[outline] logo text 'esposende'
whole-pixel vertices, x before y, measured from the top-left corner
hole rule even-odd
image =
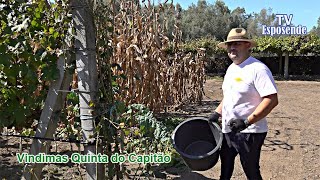
[[[265,35],[272,35],[270,36],[277,35],[296,35],[307,34],[307,27],[305,26],[300,25],[296,26],[291,26],[291,23],[293,18],[293,14],[288,15],[286,14],[276,14],[276,19],[278,23],[278,26],[269,26],[263,25],[262,28],[262,34]]]

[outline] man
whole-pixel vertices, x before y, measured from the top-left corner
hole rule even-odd
[[[220,116],[222,119],[222,123],[223,141],[220,154],[221,164],[221,171],[220,180],[230,179],[233,173],[235,157],[239,154],[242,167],[246,175],[248,180],[257,180],[262,179],[260,171],[259,163],[261,148],[267,133],[267,122],[266,117],[278,103],[277,90],[273,77],[268,67],[258,60],[250,56],[250,49],[257,44],[252,40],[248,39],[246,30],[242,28],[234,28],[229,33],[227,37],[227,41],[218,44],[219,47],[227,49],[228,56],[233,62],[228,68],[225,75],[222,87],[223,91],[223,99],[212,115],[208,119],[217,123]]]

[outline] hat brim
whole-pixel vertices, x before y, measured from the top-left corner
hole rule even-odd
[[[227,47],[226,43],[231,42],[237,42],[235,41],[242,42],[249,42],[251,44],[250,48],[252,48],[256,46],[256,42],[252,40],[246,39],[232,39],[234,40],[230,40],[218,43],[218,44],[217,46],[224,49],[227,49]]]

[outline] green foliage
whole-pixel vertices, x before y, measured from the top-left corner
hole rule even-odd
[[[68,103],[66,104],[70,104],[75,105],[79,104],[79,97],[77,93],[73,92],[69,93],[67,95],[67,101]]]
[[[1,116],[0,126],[23,126],[31,123],[34,119],[38,119],[39,115],[38,113],[41,108],[50,81],[56,80],[59,76],[58,70],[56,66],[57,57],[62,54],[61,49],[68,30],[68,24],[70,20],[65,4],[59,3],[53,5],[47,6],[47,1],[43,0],[35,1],[31,3],[26,1],[2,0],[0,2],[0,61],[0,118]]]
[[[128,110],[125,115],[129,115],[130,118],[134,118],[132,119],[135,123],[139,124],[139,131],[141,136],[144,137],[148,137],[157,141],[159,140],[163,141],[167,141],[169,136],[168,135],[168,131],[164,124],[156,120],[156,119],[153,114],[153,112],[148,109],[148,108],[141,104],[133,104],[128,106]]]
[[[285,52],[288,52],[293,55],[306,55],[310,53],[314,55],[320,55],[320,37],[313,33],[305,35],[287,36],[277,36],[279,37],[271,36],[267,36],[257,37],[253,39],[257,42],[257,46],[253,50],[254,53],[268,53],[281,54]],[[203,47],[206,51],[206,55],[210,56],[215,55],[226,55],[226,51],[223,49],[217,47],[217,44],[220,42],[213,38],[199,38],[201,39],[191,40],[186,42],[180,47],[186,52],[196,52]]]
[[[186,40],[191,40],[198,39],[202,37],[214,37],[219,40],[223,40],[226,36],[231,27],[228,25],[232,25],[228,22],[232,21],[234,26],[239,26],[239,24],[236,24],[243,20],[238,19],[243,17],[238,14],[237,16],[238,18],[236,23],[235,14],[231,15],[228,7],[222,1],[218,1],[214,4],[209,4],[205,1],[198,1],[197,5],[192,5],[186,10],[182,11],[182,17],[181,21],[182,25],[183,38]]]
[[[279,38],[275,38],[270,36],[263,36],[265,37],[256,38],[255,40],[257,44],[257,46],[258,47],[254,48],[254,52],[271,52],[276,53],[281,52],[281,46],[280,42],[281,42]]]
[[[21,135],[26,136],[30,136],[31,137],[35,136],[35,131],[33,129],[29,128],[28,129],[24,128],[23,127],[21,134]]]
[[[316,55],[320,55],[320,36],[313,33],[311,33],[306,36],[303,37],[302,42],[300,46],[299,53],[301,54],[305,54],[312,53]]]
[[[125,137],[124,143],[125,147],[125,152],[130,153],[134,152],[138,154],[162,153],[167,154],[171,156],[172,160],[168,166],[172,166],[182,161],[181,160],[171,144],[171,135],[176,126],[183,120],[175,118],[168,118],[160,120],[155,117],[152,111],[151,111],[145,106],[141,104],[133,104],[128,106],[126,112],[121,116],[124,121],[124,126],[122,127]]]
[[[319,38],[320,36],[320,16],[317,21],[317,25],[315,27],[314,25],[310,32],[310,33],[314,33],[313,34],[318,36]]]
[[[206,53],[207,55],[222,54],[227,52],[223,49],[217,47],[217,44],[220,42],[213,38],[201,38],[199,39],[188,41],[181,46],[182,49],[187,52],[197,52],[200,48],[204,48],[206,51]]]
[[[247,29],[250,37],[258,37],[262,36],[262,25],[269,25],[267,26],[275,25],[275,15],[272,11],[272,9],[263,9],[259,12],[253,13],[246,13],[245,8],[238,7],[231,11],[227,5],[222,1],[217,1],[213,4],[210,4],[206,1],[198,1],[197,5],[193,4],[186,9],[182,11],[181,16],[181,22],[183,34],[183,38],[185,41],[198,39],[204,37],[210,37],[215,38],[220,41],[225,40],[230,29],[238,27],[242,27]]]
[[[314,34],[310,34],[302,36],[283,36],[275,37],[267,36],[256,38],[255,40],[257,43],[257,47],[253,49],[255,53],[268,52],[277,54],[281,54],[284,52],[288,52],[291,54],[298,54],[302,55],[310,53],[317,55],[320,53],[320,38]]]

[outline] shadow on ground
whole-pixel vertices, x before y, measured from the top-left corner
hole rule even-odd
[[[8,161],[10,160],[3,160],[1,161],[0,162],[0,169],[5,169],[5,172],[3,172],[0,174],[0,178],[3,179],[20,179],[22,175],[21,170],[23,166],[21,165],[13,165]]]
[[[174,180],[215,180],[215,179],[210,178],[203,176],[203,175],[196,172],[191,172],[183,174],[181,177],[174,178]]]
[[[320,82],[320,76],[316,75],[311,76],[309,75],[289,75],[289,77],[288,78],[284,78],[284,76],[276,75],[274,77],[275,80],[280,81],[288,81],[286,80],[295,81],[315,81]]]
[[[181,105],[172,111],[169,111],[156,114],[157,118],[158,119],[177,118],[181,118],[185,119],[198,116],[207,116],[211,113],[212,113],[215,108],[220,104],[220,101],[204,100],[200,103],[202,104],[196,103]]]

